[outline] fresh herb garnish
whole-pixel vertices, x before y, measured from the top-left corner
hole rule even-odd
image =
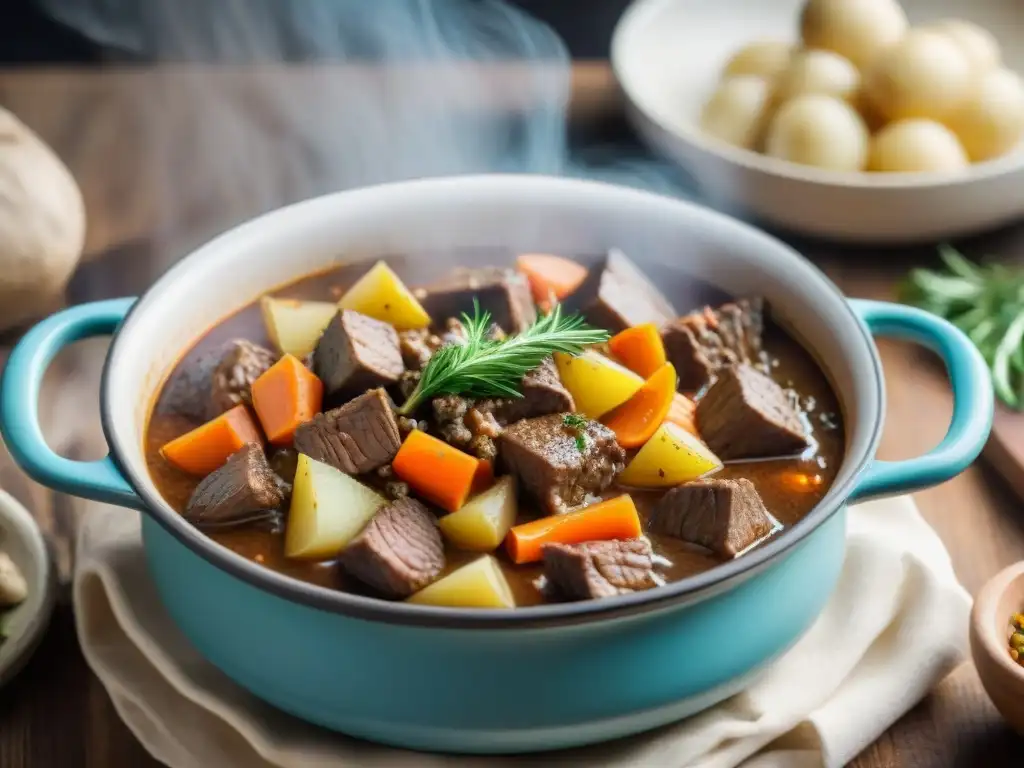
[[[568,413],[563,418],[563,424],[576,430],[575,441],[576,446],[580,453],[585,453],[587,446],[587,437],[583,430],[586,426],[588,421],[584,416],[574,413]]]
[[[940,246],[939,252],[946,270],[913,269],[901,292],[901,300],[944,318],[954,324],[970,338],[990,367],[995,391],[1000,400],[1014,409],[1024,410],[1024,290],[1024,271],[996,264],[978,265],[970,262],[949,245]]]
[[[559,304],[520,334],[497,340],[487,338],[491,322],[490,312],[481,312],[475,299],[473,317],[462,314],[466,337],[464,343],[442,346],[431,358],[422,372],[417,386],[399,410],[400,415],[409,415],[425,399],[442,394],[459,394],[471,397],[498,397],[521,398],[520,388],[523,377],[554,352],[580,354],[585,346],[602,343],[610,337],[606,331],[589,327],[581,315],[563,316]]]

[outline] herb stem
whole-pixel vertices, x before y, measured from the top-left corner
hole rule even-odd
[[[519,334],[495,340],[488,337],[490,314],[482,311],[474,299],[474,316],[462,315],[467,337],[464,342],[445,345],[436,351],[422,371],[417,386],[398,410],[399,415],[409,416],[425,399],[443,394],[458,394],[470,397],[497,397],[520,398],[522,378],[555,352],[577,355],[587,346],[605,342],[609,337],[608,332],[588,326],[580,314],[562,315],[560,304],[556,304],[549,313]]]

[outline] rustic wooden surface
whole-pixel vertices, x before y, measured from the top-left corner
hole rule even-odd
[[[147,87],[146,74],[0,73],[0,103],[15,110],[53,145],[74,171],[86,195],[90,221],[89,262],[80,269],[68,292],[72,302],[139,292],[176,256],[146,237],[157,218],[160,201],[147,197],[146,179],[131,165],[112,162],[113,155],[137,152],[128,133],[112,136],[94,127],[83,130],[82,120],[104,104],[118,104],[106,128],[116,127],[132,95]],[[0,693],[0,767],[15,768],[94,766],[98,768],[140,768],[155,764],[118,719],[101,685],[86,667],[76,641],[73,617],[65,594],[44,642],[20,677]],[[1002,722],[981,688],[973,668],[966,663],[862,754],[853,764],[859,768],[899,768],[945,766],[1008,766],[1019,764],[1020,739]],[[972,593],[1000,567],[1024,557],[1024,518],[1019,500],[991,467],[978,463],[950,483],[915,495],[918,505],[946,543],[960,579]],[[881,342],[890,408],[880,456],[891,459],[910,457],[931,448],[942,437],[951,411],[949,391],[931,355],[903,345]],[[96,339],[68,350],[57,359],[44,388],[41,416],[50,443],[63,453],[85,458],[101,454],[96,401],[104,343]],[[911,265],[929,262],[933,249],[865,250],[796,242],[851,297],[892,298],[895,284]],[[26,479],[3,452],[0,456],[0,484],[28,505],[51,537],[65,582],[73,565],[73,539],[81,507],[78,501],[50,492]],[[577,69],[575,105],[584,105],[587,119],[604,119],[618,104],[606,67],[597,64]],[[1007,261],[1024,261],[1023,224],[961,245],[971,254],[987,253]]]

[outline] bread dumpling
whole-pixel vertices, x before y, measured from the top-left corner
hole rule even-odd
[[[922,29],[910,31],[900,42],[885,50],[865,73],[863,86],[867,96],[882,115],[889,120],[912,118],[927,118],[941,121],[955,111],[966,99],[973,82],[973,71],[967,59],[958,47],[947,37],[937,32]]]
[[[804,48],[830,50],[843,56],[862,69],[870,64],[879,52],[900,40],[907,30],[908,22],[904,11],[896,0],[807,0],[800,17],[800,28]]]
[[[838,171],[862,171],[867,159],[869,133],[861,117],[848,103],[835,97],[816,94],[807,94],[791,100],[782,105],[772,119],[768,129],[765,144],[766,153],[773,157],[819,168]]]
[[[700,127],[708,134],[737,147],[753,149],[760,135],[771,91],[770,85],[764,78],[747,75],[728,79],[722,82],[705,105],[700,118]]]
[[[969,160],[956,135],[940,123],[925,119],[908,119],[888,124],[872,138],[868,170],[879,172],[934,172],[959,170],[968,166]]]
[[[972,162],[988,160],[1007,153],[1019,143],[1024,132],[1024,82],[1020,76],[1007,69],[1000,68],[981,74],[965,103],[946,123],[958,135]]]

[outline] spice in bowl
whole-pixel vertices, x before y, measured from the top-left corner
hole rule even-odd
[[[1020,613],[1016,613],[1011,617],[1009,622],[1010,632],[1008,643],[1010,656],[1016,662],[1024,667],[1024,614]]]

